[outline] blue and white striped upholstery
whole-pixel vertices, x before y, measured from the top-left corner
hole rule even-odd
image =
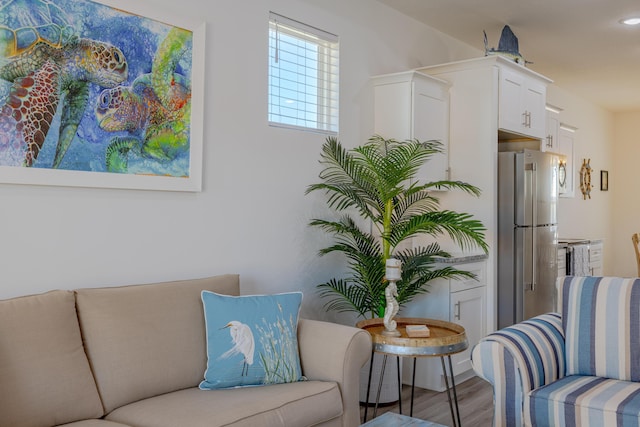
[[[571,427],[640,427],[640,279],[627,279],[611,277],[569,277],[558,279],[558,305],[561,314],[545,314],[493,333],[482,339],[472,351],[472,365],[478,375],[492,383],[494,392],[494,426]]]
[[[567,375],[589,375],[629,381],[640,381],[640,279],[605,277],[568,277],[559,282],[558,303],[562,310],[563,322],[566,338],[566,352]]]
[[[565,369],[564,362],[564,339],[561,328],[561,320],[559,314],[549,313],[501,330],[487,336],[472,350],[472,362],[475,372],[494,385],[494,426],[519,427],[523,425],[523,406],[528,392],[563,377]]]
[[[606,427],[610,426],[625,427],[640,427],[640,383],[616,380],[593,376],[582,376],[574,375],[568,376],[533,391],[529,397],[530,407],[530,420],[525,425],[545,427],[552,426]]]

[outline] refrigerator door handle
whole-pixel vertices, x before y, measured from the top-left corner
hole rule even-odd
[[[530,210],[531,225],[534,226],[538,224],[537,205],[538,195],[537,162],[525,163],[525,173],[529,175],[529,179],[524,181],[530,185],[526,192],[529,194],[529,203],[528,207]],[[525,279],[525,291],[534,291],[536,286],[536,268],[531,268],[531,276]],[[530,254],[532,267],[537,265],[537,258],[535,248],[537,247],[535,233],[532,233],[532,249]],[[531,279],[528,283],[526,279]]]

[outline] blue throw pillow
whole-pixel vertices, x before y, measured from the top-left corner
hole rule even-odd
[[[207,291],[202,291],[206,330],[208,360],[204,380],[199,384],[200,389],[217,389],[241,386],[283,383],[299,381],[302,377],[298,351],[297,330],[298,315],[302,297],[302,292],[277,294],[273,295],[235,296],[222,295]]]

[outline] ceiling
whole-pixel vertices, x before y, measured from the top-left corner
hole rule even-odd
[[[484,50],[483,29],[487,34],[489,47],[497,48],[503,26],[508,24],[519,40],[519,51],[526,60],[532,62],[527,67],[550,78],[561,88],[614,112],[640,110],[640,25],[633,27],[620,24],[619,20],[632,16],[640,16],[640,2],[635,0],[399,0],[378,0],[383,3],[432,27],[478,49]]]

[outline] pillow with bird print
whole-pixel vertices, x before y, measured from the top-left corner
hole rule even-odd
[[[302,298],[301,292],[266,295],[233,296],[223,295],[208,291],[202,291],[201,296],[203,302],[206,331],[207,355],[208,359],[204,379],[198,387],[204,390],[294,382],[302,379],[298,348],[297,333],[298,316]]]

